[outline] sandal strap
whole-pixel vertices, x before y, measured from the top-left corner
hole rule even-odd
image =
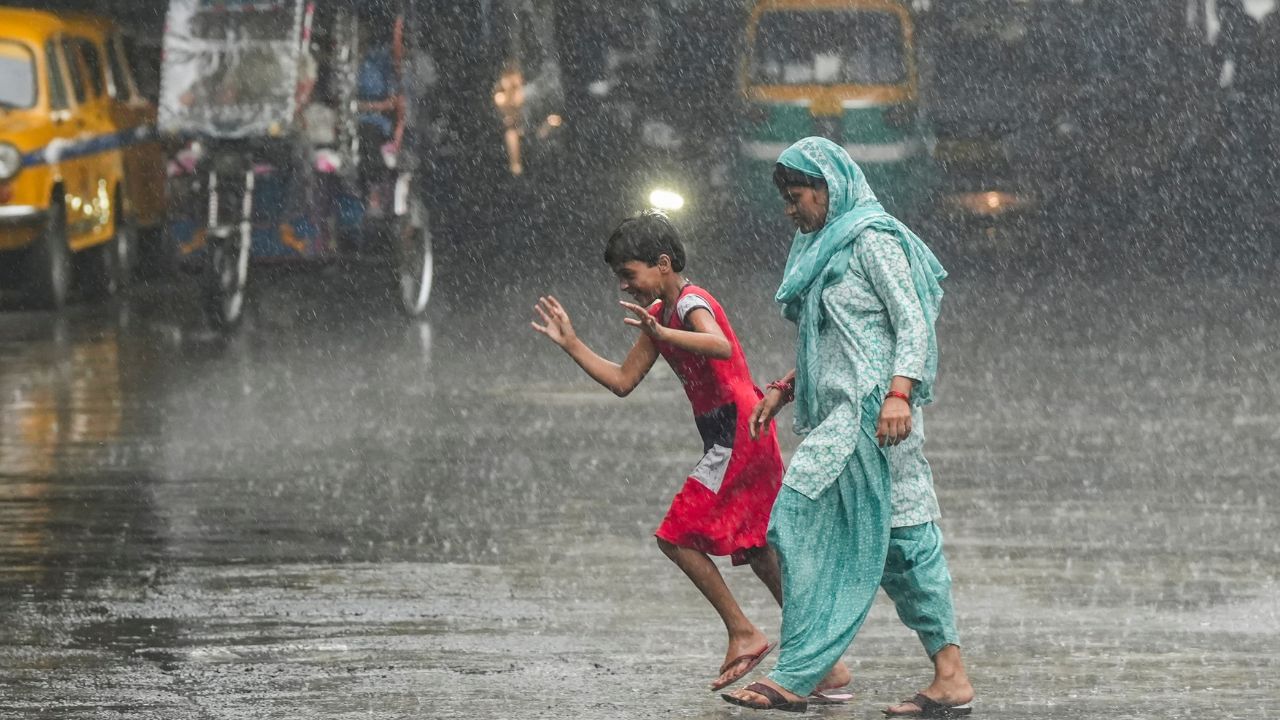
[[[749,661],[755,658],[755,654],[744,654],[732,659],[728,661],[719,668],[719,672],[723,673],[740,663],[745,661]]]
[[[947,709],[950,707],[938,702],[921,693],[917,693],[914,697],[907,701],[916,705],[921,709],[922,714],[928,715],[938,710]]]
[[[759,694],[769,699],[770,703],[775,706],[788,704],[790,702],[775,689],[762,683],[754,682],[745,687],[745,690]]]

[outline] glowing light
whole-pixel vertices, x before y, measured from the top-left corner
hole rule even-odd
[[[652,206],[657,209],[667,211],[674,211],[679,210],[685,206],[685,200],[682,195],[674,191],[662,188],[652,190],[649,196],[649,201]]]

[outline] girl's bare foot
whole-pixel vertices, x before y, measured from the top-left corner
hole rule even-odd
[[[732,684],[746,675],[759,663],[765,653],[772,648],[766,636],[756,630],[753,634],[731,638],[724,663],[721,667],[721,673],[713,682],[711,686],[714,691]]]

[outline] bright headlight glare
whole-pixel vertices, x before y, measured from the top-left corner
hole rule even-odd
[[[7,143],[0,143],[0,180],[7,180],[16,175],[21,167],[21,154],[16,147]]]
[[[951,203],[977,215],[994,216],[1017,210],[1029,204],[1027,198],[1013,193],[997,191],[966,193],[958,194],[951,199]]]
[[[667,211],[673,211],[680,210],[685,205],[685,200],[682,195],[677,192],[666,189],[660,188],[652,191],[649,196],[649,202],[651,206],[657,209]]]

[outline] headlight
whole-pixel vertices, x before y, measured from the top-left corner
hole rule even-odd
[[[652,190],[649,196],[649,203],[654,208],[665,211],[676,211],[682,209],[686,201],[680,193],[667,189],[661,188]]]
[[[1031,204],[1030,198],[1014,193],[997,191],[988,192],[960,193],[949,198],[952,205],[961,208],[974,215],[992,217],[1020,210]]]
[[[16,147],[8,143],[0,143],[0,181],[7,180],[16,175],[21,168],[22,160],[21,154]]]

